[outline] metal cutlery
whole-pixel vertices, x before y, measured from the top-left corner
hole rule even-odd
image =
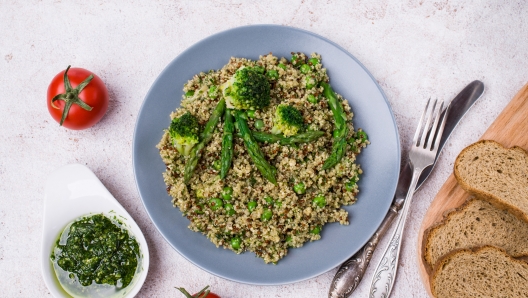
[[[434,101],[434,104],[429,100],[423,113],[413,139],[413,143],[409,153],[410,163],[413,170],[410,187],[403,205],[395,230],[385,251],[375,271],[369,293],[369,298],[381,297],[385,298],[389,296],[394,284],[397,271],[402,242],[402,238],[409,208],[412,202],[413,195],[420,176],[423,170],[434,163],[445,124],[446,116],[442,117],[443,102]]]
[[[342,264],[338,270],[331,284],[329,292],[329,298],[348,297],[358,286],[369,264],[373,252],[382,236],[387,232],[390,227],[392,222],[402,207],[408,190],[412,174],[412,170],[408,163],[402,167],[393,203],[379,228],[369,240],[362,249]],[[450,103],[450,108],[447,113],[443,111],[447,118],[443,134],[439,146],[436,158],[438,159],[438,156],[449,136],[459,122],[470,108],[483,93],[484,89],[484,85],[481,81],[475,80],[466,86]],[[426,168],[421,175],[415,190],[417,190],[427,178],[431,172],[434,166]]]

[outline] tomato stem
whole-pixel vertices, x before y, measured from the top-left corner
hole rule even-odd
[[[60,123],[61,127],[66,118],[72,105],[74,104],[78,105],[85,110],[90,111],[93,109],[91,107],[80,99],[79,95],[82,91],[90,82],[94,78],[93,74],[91,74],[75,88],[72,88],[70,81],[67,75],[68,71],[71,66],[69,65],[64,73],[64,79],[65,93],[59,94],[54,97],[51,101],[51,105],[53,108],[60,109],[53,103],[58,100],[64,100],[65,104]]]
[[[207,286],[200,291],[194,295],[192,295],[189,293],[182,287],[181,288],[175,287],[177,289],[184,294],[187,298],[191,298],[195,297],[197,298],[206,297],[210,292],[210,290],[208,290],[209,286],[208,284]]]

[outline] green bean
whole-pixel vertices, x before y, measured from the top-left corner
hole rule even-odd
[[[308,143],[312,142],[316,140],[320,137],[324,135],[324,131],[306,131],[306,132],[295,135],[283,139],[278,142],[282,145],[290,145],[304,143]]]
[[[334,139],[334,142],[330,156],[328,157],[323,165],[322,169],[325,170],[333,167],[339,163],[339,162],[345,154],[346,146],[347,143],[345,138],[340,138],[342,139]]]
[[[205,147],[212,139],[214,130],[226,108],[225,99],[221,99],[213,111],[200,136],[201,141],[192,148],[189,158],[185,164],[184,175],[184,181],[187,185],[191,178],[201,156],[202,151]]]
[[[321,85],[323,88],[323,94],[327,99],[330,106],[331,111],[332,111],[335,124],[334,134],[334,141],[332,151],[330,155],[327,159],[323,165],[322,169],[325,170],[334,167],[342,158],[346,152],[347,142],[346,138],[348,133],[348,128],[346,124],[346,115],[339,100],[337,96],[331,87],[328,83],[322,82]]]
[[[276,177],[276,168],[269,164],[252,134],[251,130],[249,128],[245,119],[241,115],[241,111],[236,110],[234,115],[235,119],[238,124],[238,128],[245,145],[247,151],[251,158],[253,162],[264,178],[265,178],[273,184],[277,184]]]
[[[259,142],[275,143],[279,142],[282,145],[291,145],[293,146],[297,144],[304,143],[308,143],[312,142],[316,140],[325,133],[321,131],[309,131],[292,136],[288,137],[284,137],[283,135],[277,134],[273,134],[262,132],[253,131],[252,133],[255,139]]]
[[[274,134],[256,131],[252,131],[252,134],[256,141],[260,142],[275,143],[279,142],[280,140],[284,138],[283,136],[278,134]]]
[[[221,161],[220,178],[223,179],[226,177],[229,170],[231,168],[233,155],[233,142],[234,120],[230,109],[226,109],[225,114],[223,136],[222,140]]]

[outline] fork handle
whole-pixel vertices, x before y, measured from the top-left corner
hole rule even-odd
[[[423,169],[414,167],[413,173],[410,186],[401,212],[400,213],[397,224],[389,243],[383,254],[381,259],[374,273],[369,294],[369,298],[385,298],[389,297],[394,284],[398,266],[398,262],[401,250],[402,238],[406,220],[409,209],[418,180]]]

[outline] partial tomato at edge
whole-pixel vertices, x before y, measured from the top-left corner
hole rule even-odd
[[[83,109],[80,105],[75,103],[71,104],[70,108],[62,125],[67,128],[77,130],[86,129],[96,124],[103,117],[107,110],[108,106],[109,98],[107,89],[104,83],[98,76],[87,70],[82,68],[69,68],[57,74],[52,80],[48,88],[47,95],[47,103],[48,109],[51,115],[56,121],[60,123],[66,103],[67,97],[72,98],[75,94],[61,98],[52,102],[53,98],[60,94],[65,94],[67,90],[64,78],[64,74],[67,70],[67,75],[72,90],[76,88],[91,75],[94,76],[85,87],[78,94],[78,99],[91,107],[90,111]]]
[[[199,296],[193,295],[193,297],[198,298],[221,298],[221,297],[211,292],[209,293],[205,295],[206,294],[202,294]]]

